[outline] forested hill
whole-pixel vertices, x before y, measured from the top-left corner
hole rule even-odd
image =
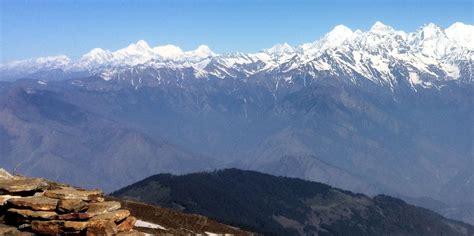
[[[234,169],[228,169],[219,171],[181,175],[160,174],[145,179],[113,193],[113,196],[141,201],[166,207],[179,209],[185,212],[201,214],[228,224],[240,227],[244,229],[269,235],[309,235],[313,234],[324,235],[386,235],[390,234],[405,235],[474,235],[474,227],[466,224],[447,219],[438,214],[426,209],[409,205],[398,199],[383,195],[379,195],[372,198],[362,194],[357,194],[332,187],[324,184],[293,178],[274,176],[257,172]]]

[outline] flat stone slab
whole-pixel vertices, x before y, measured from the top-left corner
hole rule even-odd
[[[75,199],[89,202],[92,201],[99,201],[99,202],[103,201],[103,192],[99,190],[80,190],[69,188],[64,189],[46,190],[43,195],[51,198],[67,200]]]
[[[33,231],[37,233],[53,235],[56,235],[64,233],[77,233],[87,228],[88,222],[74,221],[50,220],[52,221],[32,221],[31,226]]]
[[[79,212],[75,212],[77,213],[72,213],[60,215],[56,218],[59,220],[86,220],[92,218],[92,215],[88,214],[89,213]]]
[[[87,235],[89,236],[116,235],[118,231],[116,224],[111,220],[98,220],[94,221],[90,221],[88,222]]]
[[[129,231],[132,230],[137,220],[136,218],[132,216],[129,216],[126,218],[121,222],[117,225],[117,228],[119,232]]]
[[[20,233],[19,232],[16,227],[11,226],[3,224],[0,224],[0,235],[16,235],[16,233]]]
[[[21,196],[5,195],[0,195],[0,206],[1,206],[5,205],[8,201],[10,199],[17,198],[21,198]]]
[[[15,193],[28,192],[42,190],[47,188],[48,187],[48,183],[44,180],[39,178],[14,178],[12,179],[0,179],[0,192]]]
[[[15,198],[7,200],[9,201],[7,202],[12,205],[16,208],[28,208],[33,210],[42,211],[55,211],[59,200],[42,196],[34,196],[32,197]]]
[[[48,220],[54,219],[57,217],[57,213],[53,211],[35,211],[27,209],[19,209],[11,208],[6,211],[11,214],[15,214],[25,218],[43,219]]]
[[[91,218],[91,221],[100,220],[111,220],[115,222],[118,222],[123,220],[129,216],[130,216],[130,211],[128,210],[115,210],[117,211],[108,212],[100,215],[94,216],[95,217]]]
[[[60,224],[56,223],[56,221],[32,221],[31,224],[32,231],[36,232],[37,233],[49,235],[59,235],[62,231],[61,229],[64,224],[64,222],[63,222]]]
[[[122,207],[121,206],[120,202],[112,201],[105,201],[107,202],[94,203],[90,203],[88,206],[88,210],[85,212],[95,216],[96,215],[102,214],[120,209]]]
[[[79,199],[60,199],[58,203],[57,210],[60,212],[67,213],[76,212],[80,212],[85,210],[88,209],[88,204],[85,202]]]
[[[87,227],[88,223],[83,221],[65,221],[63,229],[66,232],[78,232],[83,230]]]

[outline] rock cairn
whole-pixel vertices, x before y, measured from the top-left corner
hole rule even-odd
[[[121,209],[121,203],[114,201],[105,201],[103,192],[99,190],[86,190],[48,181],[40,178],[28,178],[20,176],[14,176],[0,168],[0,235],[32,235],[36,234],[57,235],[143,235],[143,233],[132,230],[137,218],[130,215],[128,210]]]

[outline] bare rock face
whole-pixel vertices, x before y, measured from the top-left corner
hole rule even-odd
[[[32,196],[34,197],[13,198],[8,200],[8,203],[12,205],[16,208],[26,208],[38,211],[55,211],[59,200],[55,199],[41,196]]]
[[[57,210],[60,212],[66,213],[67,212],[80,212],[85,210],[89,208],[88,207],[87,203],[79,199],[60,199],[58,203]]]
[[[21,194],[27,192],[38,191],[46,189],[48,187],[48,183],[43,179],[37,178],[11,178],[9,179],[0,179],[0,192],[8,193],[13,194]]]
[[[64,189],[46,190],[44,193],[45,196],[52,198],[66,200],[80,200],[88,202],[100,202],[104,201],[103,195],[104,195],[102,191],[98,190],[81,190],[70,188],[66,188]]]

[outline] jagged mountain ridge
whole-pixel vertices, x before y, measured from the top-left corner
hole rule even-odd
[[[203,44],[194,50],[185,52],[176,46],[168,45],[151,48],[145,41],[141,40],[126,47],[113,52],[99,48],[95,48],[77,60],[73,60],[64,55],[40,58],[1,64],[0,69],[4,78],[18,78],[32,76],[49,78],[51,73],[69,78],[88,75],[100,75],[104,80],[121,79],[135,75],[136,80],[129,78],[131,85],[138,86],[146,79],[161,81],[163,73],[172,74],[170,79],[177,80],[183,77],[206,78],[214,77],[222,79],[233,78],[252,80],[270,75],[279,80],[290,82],[300,77],[307,79],[331,76],[346,77],[355,84],[362,78],[393,89],[397,86],[400,75],[404,76],[412,88],[442,86],[445,81],[461,79],[468,83],[472,80],[470,65],[474,57],[474,26],[458,22],[445,29],[431,23],[423,26],[411,34],[396,30],[378,21],[368,31],[352,30],[342,25],[337,26],[319,40],[294,47],[287,44],[280,44],[257,53],[236,53],[219,55]]]

